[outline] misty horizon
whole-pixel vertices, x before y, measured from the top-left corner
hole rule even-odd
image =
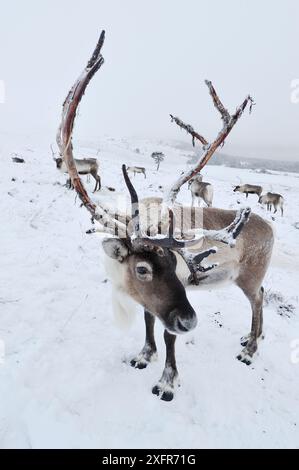
[[[103,51],[105,63],[90,86],[82,103],[74,136],[77,141],[99,139],[106,135],[122,137],[190,142],[189,137],[170,122],[169,113],[177,115],[211,141],[221,128],[221,120],[211,101],[204,79],[211,79],[226,108],[233,112],[249,92],[257,102],[250,116],[247,111],[227,140],[223,153],[235,156],[298,161],[299,151],[298,133],[299,115],[299,103],[293,99],[299,76],[297,57],[299,4],[296,0],[259,2],[255,0],[247,4],[238,0],[203,2],[190,0],[188,7],[179,1],[151,2],[150,6],[133,0],[125,4],[118,0],[107,3],[92,0],[75,2],[52,0],[22,2],[14,0],[2,7],[3,24],[0,32],[1,56],[0,80],[5,84],[5,101],[0,106],[1,125],[0,134],[32,136],[39,135],[54,142],[63,99],[83,68],[95,45],[101,29],[106,29],[106,39]]]

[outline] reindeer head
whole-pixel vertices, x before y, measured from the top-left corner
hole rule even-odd
[[[235,188],[233,190],[233,192],[235,192],[239,191],[240,187],[240,185],[239,185],[235,186]]]
[[[56,165],[57,169],[61,169],[63,163],[63,159],[60,157],[56,158],[54,158],[54,160],[56,163]]]
[[[158,317],[169,332],[176,334],[186,333],[196,327],[197,322],[196,313],[188,301],[184,287],[176,275],[176,266],[177,262],[176,257],[170,249],[166,248],[160,248],[156,249],[153,245],[145,245],[146,241],[131,243],[126,240],[118,238],[108,238],[103,241],[103,248],[107,256],[113,260],[116,264],[115,268],[122,271],[122,289],[139,304],[143,306],[146,310]]]
[[[173,237],[173,212],[169,216],[169,237],[156,239],[144,236],[140,228],[139,207],[139,200],[135,189],[128,175],[126,166],[124,164],[122,168],[124,178],[131,197],[131,211],[132,215],[129,223],[126,228],[125,237],[109,238],[104,239],[103,244],[104,253],[115,263],[114,275],[111,276],[111,281],[115,282],[121,271],[121,288],[131,297],[148,311],[158,317],[169,332],[177,334],[185,333],[195,328],[197,322],[196,313],[188,301],[184,287],[176,274],[177,259],[173,251],[175,249],[183,249],[185,242],[176,241]],[[115,269],[119,271],[115,278]]]
[[[262,204],[267,204],[267,201],[269,201],[268,194],[263,194],[265,195],[260,195],[258,201],[259,204],[264,205]]]
[[[193,182],[198,181],[196,182],[201,183],[203,179],[203,178],[202,174],[198,173],[197,175],[191,178],[188,182],[188,188],[189,190]]]

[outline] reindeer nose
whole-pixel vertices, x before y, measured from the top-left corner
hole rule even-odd
[[[197,317],[195,312],[191,306],[190,307],[187,311],[182,312],[182,311],[178,309],[172,310],[171,315],[174,321],[174,330],[179,334],[183,334],[188,332],[192,330],[196,327],[197,323]]]

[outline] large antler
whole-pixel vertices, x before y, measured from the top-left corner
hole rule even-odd
[[[105,31],[102,31],[95,49],[87,65],[69,92],[64,102],[61,122],[57,132],[56,140],[61,155],[65,162],[73,185],[80,199],[92,216],[92,218],[100,222],[102,228],[101,231],[112,234],[117,234],[124,237],[126,236],[126,224],[118,220],[122,218],[117,214],[112,216],[111,211],[92,202],[78,174],[73,156],[72,135],[77,109],[80,102],[90,81],[103,64],[105,60],[101,54],[101,50],[104,43],[105,35]]]
[[[246,208],[238,211],[234,220],[229,226],[219,230],[194,230],[192,240],[177,240],[174,236],[174,213],[172,208],[180,188],[194,176],[201,171],[220,145],[224,143],[225,139],[229,134],[236,123],[243,113],[248,103],[251,102],[250,111],[253,104],[253,99],[248,95],[242,104],[237,109],[235,113],[231,116],[220,100],[211,82],[205,81],[208,87],[214,104],[221,115],[223,123],[222,129],[212,144],[211,144],[190,125],[186,124],[177,117],[170,115],[172,120],[180,127],[188,132],[192,137],[192,142],[195,146],[195,140],[200,141],[203,146],[204,154],[198,163],[189,172],[185,173],[175,182],[166,198],[164,200],[164,207],[167,206],[169,221],[169,232],[167,237],[143,237],[140,228],[138,196],[133,185],[128,176],[125,164],[122,168],[125,181],[131,196],[132,213],[133,233],[132,239],[134,244],[140,244],[144,246],[149,245],[153,247],[168,248],[176,251],[182,256],[190,270],[191,275],[190,282],[197,284],[199,283],[199,278],[198,274],[209,271],[214,268],[216,264],[209,265],[205,267],[201,265],[202,261],[210,255],[216,253],[217,248],[210,248],[196,255],[189,252],[187,248],[196,244],[205,237],[212,240],[234,246],[236,239],[249,219],[251,208]]]
[[[82,73],[69,92],[63,106],[62,120],[57,133],[57,142],[61,155],[65,162],[73,185],[83,204],[91,214],[93,219],[97,220],[101,226],[100,231],[127,238],[133,248],[139,245],[158,249],[169,248],[177,251],[185,260],[190,270],[193,282],[198,283],[197,273],[211,270],[215,265],[204,267],[200,263],[211,254],[216,252],[215,248],[211,248],[194,256],[186,251],[187,247],[198,243],[199,239],[205,236],[211,239],[232,245],[242,229],[250,214],[250,209],[240,211],[230,226],[220,231],[207,231],[193,232],[193,240],[177,240],[174,236],[174,213],[170,207],[169,212],[169,233],[167,238],[143,237],[140,225],[138,196],[128,176],[125,165],[123,165],[123,175],[131,196],[132,216],[131,220],[132,226],[132,233],[129,239],[128,234],[128,218],[120,214],[112,214],[110,210],[92,202],[78,174],[73,156],[72,135],[77,109],[88,84],[97,71],[101,68],[104,62],[101,52],[105,36],[103,31],[91,58]],[[207,82],[215,105],[221,114],[224,123],[222,131],[212,145],[208,146],[203,157],[193,170],[186,175],[183,175],[173,187],[170,193],[170,206],[173,204],[181,186],[201,170],[217,148],[224,140],[243,112],[248,102],[253,100],[249,96],[231,117],[220,101],[211,83]],[[176,122],[206,147],[208,142],[190,127],[185,125],[177,118],[173,118]]]
[[[174,183],[165,198],[165,203],[171,207],[174,203],[177,196],[182,186],[203,169],[220,145],[224,144],[225,140],[243,113],[249,102],[250,104],[250,112],[254,103],[252,98],[249,94],[241,105],[237,109],[233,115],[231,116],[220,100],[213,86],[211,81],[206,80],[205,82],[209,89],[214,105],[221,115],[223,126],[215,140],[210,145],[207,140],[195,131],[191,125],[186,124],[177,117],[170,115],[172,121],[174,121],[178,126],[187,131],[192,137],[192,143],[195,144],[195,139],[199,140],[203,146],[204,152],[201,158],[193,168],[187,172],[182,174],[178,180]]]

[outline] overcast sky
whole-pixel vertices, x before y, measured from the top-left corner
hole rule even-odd
[[[299,105],[291,102],[291,82],[299,78],[299,0],[150,0],[11,0],[1,3],[0,56],[0,80],[5,81],[6,101],[0,107],[0,131],[21,133],[33,136],[40,133],[49,137],[49,141],[54,141],[62,102],[68,90],[86,63],[103,28],[107,31],[103,52],[105,64],[92,81],[82,103],[76,129],[76,137],[89,139],[107,134],[118,137],[129,136],[189,140],[169,119],[169,113],[175,114],[191,124],[209,139],[213,138],[220,128],[220,120],[210,101],[203,79],[211,79],[225,105],[233,111],[249,92],[255,99],[257,104],[252,115],[245,115],[231,134],[225,148],[226,152],[251,156],[299,159]]]

